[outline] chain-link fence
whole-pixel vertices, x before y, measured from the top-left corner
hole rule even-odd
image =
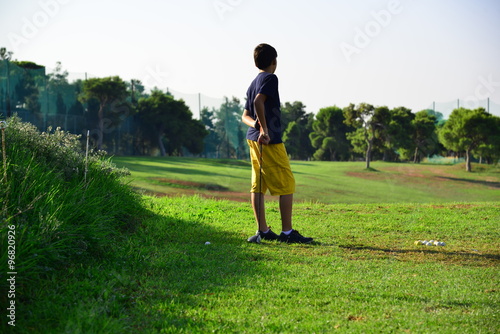
[[[444,119],[448,119],[453,110],[458,108],[475,109],[480,108],[484,108],[488,112],[493,115],[500,116],[500,104],[496,103],[488,98],[484,99],[468,98],[470,99],[458,99],[450,101],[444,101],[434,102],[428,106],[428,109],[433,110],[442,114]]]
[[[128,112],[111,113],[104,121],[103,129],[99,132],[98,105],[97,101],[82,101],[83,82],[94,76],[83,73],[66,73],[59,66],[47,74],[45,67],[29,62],[20,62],[3,59],[0,63],[0,118],[17,114],[23,121],[33,123],[40,131],[46,131],[49,127],[62,129],[85,137],[88,132],[94,145],[102,135],[102,149],[113,155],[158,154],[152,146],[142,140],[140,130],[141,120],[138,115]],[[208,157],[239,157],[245,155],[233,152],[244,151],[241,144],[244,140],[240,134],[242,130],[233,124],[234,132],[227,134],[227,119],[222,126],[223,130],[214,137],[208,136],[205,140],[205,149],[202,155]],[[500,116],[500,105],[488,99],[480,99],[475,96],[464,100],[431,103],[427,108],[442,114],[443,119],[447,119],[453,110],[460,107],[471,109],[481,107],[493,115]],[[190,109],[195,119],[200,119],[201,109],[219,110],[228,98],[214,98],[198,93],[183,93],[164,87],[177,100],[182,99]],[[128,99],[132,103],[134,99],[133,83],[127,83],[131,95]],[[235,122],[239,122],[239,116],[232,117]],[[209,141],[218,143],[214,145],[207,145]],[[187,151],[181,153],[188,155]]]
[[[45,131],[49,128],[59,128],[84,137],[90,132],[91,141],[96,142],[99,135],[97,112],[100,106],[95,102],[90,101],[84,102],[81,98],[84,80],[94,76],[83,73],[72,73],[62,72],[60,68],[50,73],[46,73],[45,67],[29,62],[18,62],[3,58],[0,62],[0,119],[16,115],[26,122],[32,123],[41,131]],[[130,113],[125,113],[104,119],[104,129],[102,133],[103,144],[102,148],[111,154],[129,155],[134,154],[155,154],[142,143],[134,139],[139,128],[140,118]],[[182,99],[190,109],[195,119],[199,119],[201,108],[219,108],[225,99],[220,98],[213,98],[200,94],[188,94],[175,91],[166,88],[177,100]]]

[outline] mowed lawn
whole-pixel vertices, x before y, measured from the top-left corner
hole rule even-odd
[[[499,202],[438,204],[340,204],[298,203],[294,211],[295,227],[306,235],[315,237],[316,243],[308,245],[288,245],[275,242],[248,244],[245,239],[256,231],[251,210],[247,203],[191,197],[144,198],[151,213],[136,231],[116,244],[113,256],[84,265],[78,263],[70,264],[63,277],[40,284],[34,302],[28,305],[35,315],[19,321],[23,333],[342,333],[499,333],[500,315],[500,206]],[[268,221],[279,231],[279,210],[276,201],[267,205]],[[445,241],[444,247],[415,245],[414,241],[423,239]]]
[[[475,173],[464,173],[462,166],[449,166],[373,163],[373,171],[364,170],[364,163],[291,162],[297,179],[298,200],[294,207],[294,227],[305,235],[315,237],[315,243],[307,245],[289,245],[276,242],[250,244],[245,240],[257,230],[248,198],[250,167],[246,161],[173,158],[115,157],[114,162],[131,170],[128,180],[136,189],[154,196],[142,196],[142,203],[148,211],[137,228],[118,236],[106,256],[68,264],[66,271],[48,273],[46,279],[30,286],[30,302],[19,304],[18,333],[382,333],[498,333],[500,329],[500,225],[499,172],[497,168],[474,165]],[[279,203],[272,201],[266,204],[267,221],[276,231],[280,231]],[[447,243],[443,247],[416,245],[415,240],[437,240]]]
[[[452,165],[439,165],[373,162],[371,166],[373,170],[366,170],[363,162],[314,162],[292,161],[292,167],[297,183],[295,200],[328,203],[437,203],[463,201],[500,201],[500,167],[474,164],[472,173],[465,172],[464,164]],[[119,166],[128,168],[132,173],[128,180],[136,189],[145,193],[158,196],[171,195],[187,195],[198,194],[202,196],[243,201],[248,201],[251,170],[249,161],[189,158],[133,157],[116,157],[112,160]]]

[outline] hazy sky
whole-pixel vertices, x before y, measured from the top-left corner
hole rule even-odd
[[[86,73],[95,77],[118,75],[124,79],[140,79],[147,86],[187,93],[197,93],[216,98],[236,96],[243,101],[247,87],[257,72],[252,57],[254,47],[263,41],[275,46],[278,52],[278,75],[282,102],[302,101],[310,112],[317,112],[320,108],[333,105],[343,107],[351,103],[367,102],[375,105],[402,106],[418,111],[437,103],[461,100],[463,106],[474,107],[489,97],[492,105],[500,104],[500,0],[359,0],[355,1],[325,0],[292,1],[268,0],[194,0],[190,1],[130,0],[19,0],[0,3],[0,45],[14,52],[14,59],[33,61],[52,69],[58,60],[69,73]]]

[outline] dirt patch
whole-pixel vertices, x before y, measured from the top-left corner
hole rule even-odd
[[[418,263],[429,262],[438,262],[453,265],[480,267],[497,267],[500,260],[500,255],[498,252],[484,253],[476,251],[454,249],[452,250],[436,248],[425,248],[420,246],[401,248],[388,248],[384,246],[373,246],[354,244],[337,245],[343,250],[343,256],[351,261],[367,261],[375,259],[391,259],[406,262],[414,262]]]
[[[187,189],[192,188],[209,190],[214,191],[225,191],[229,188],[216,184],[208,183],[200,183],[173,179],[159,178],[151,178],[154,182],[160,185],[164,186],[168,186],[176,188],[185,188]]]
[[[430,176],[420,173],[412,172],[402,173],[401,171],[392,173],[390,172],[375,172],[365,171],[363,172],[346,172],[346,175],[350,177],[354,177],[372,181],[383,181],[387,182],[404,184],[408,185],[423,184],[427,184],[431,182],[435,182],[434,177]],[[438,180],[441,182],[443,180]]]
[[[365,172],[346,172],[346,174],[347,176],[360,178],[371,180],[379,180],[383,178],[377,173]]]
[[[490,189],[496,189],[500,188],[500,183],[496,177],[485,177],[483,180],[476,177],[458,177],[438,167],[427,167],[423,170],[420,166],[412,166],[402,165],[395,167],[388,167],[383,170],[377,171],[354,171],[346,172],[347,176],[377,181],[390,181],[408,185],[429,185],[436,189],[440,188],[451,181],[464,187],[472,188],[473,187],[486,187]]]
[[[194,191],[184,191],[182,192],[165,194],[167,193],[150,193],[149,195],[157,197],[163,197],[167,196],[171,197],[180,196],[189,196],[196,195],[200,196],[204,198],[212,199],[227,200],[239,202],[250,202],[250,193],[232,192],[225,192],[213,191],[209,193],[206,193]]]
[[[449,177],[453,177],[453,174],[446,171],[441,167],[425,166],[423,171],[422,166],[410,165],[399,165],[396,167],[390,167],[384,168],[384,171],[390,172],[394,172],[400,174],[408,176],[421,177],[430,177],[434,176]]]
[[[217,184],[203,183],[188,181],[163,178],[150,178],[154,183],[173,190],[168,192],[160,192],[146,191],[144,194],[157,197],[174,196],[187,196],[198,195],[205,198],[211,198],[235,201],[240,202],[248,202],[250,199],[250,192],[239,192],[229,191],[228,188]]]

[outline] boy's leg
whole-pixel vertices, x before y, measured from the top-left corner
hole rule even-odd
[[[282,231],[290,231],[292,228],[292,216],[293,198],[293,194],[289,194],[287,195],[281,195],[279,199],[279,203],[282,223]]]
[[[267,231],[269,228],[267,224],[265,214],[264,199],[265,195],[262,193],[257,193],[251,193],[251,200],[255,218],[256,222],[257,222],[258,230],[263,231]]]
[[[304,237],[296,230],[292,230],[292,215],[293,197],[293,193],[288,195],[280,195],[280,210],[282,221],[282,232],[279,237],[278,240],[282,242],[289,243],[309,243],[313,241],[313,238]]]

